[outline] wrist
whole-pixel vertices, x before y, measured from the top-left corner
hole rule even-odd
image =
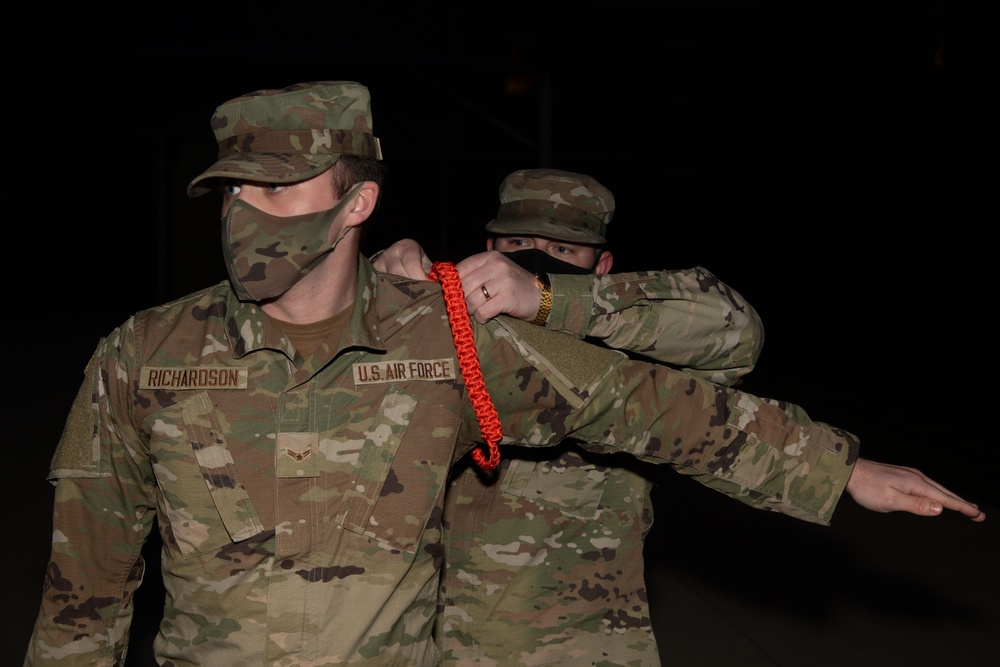
[[[550,287],[547,280],[543,279],[538,273],[535,276],[536,283],[541,290],[539,307],[537,313],[531,323],[540,326],[544,326],[549,316],[552,305],[552,295]]]

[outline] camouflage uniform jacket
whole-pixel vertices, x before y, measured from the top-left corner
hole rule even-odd
[[[135,592],[144,574],[140,549],[156,518],[163,544],[161,572],[166,590],[165,610],[154,648],[160,663],[174,665],[434,665],[441,659],[431,638],[442,554],[440,518],[447,470],[483,437],[456,366],[456,354],[439,285],[377,275],[361,257],[356,298],[346,329],[331,335],[305,360],[256,305],[239,302],[226,282],[132,317],[98,345],[51,465],[56,488],[52,552],[38,618],[25,661],[29,665],[122,665]],[[504,319],[473,327],[484,379],[501,418],[505,442],[542,447],[572,436],[598,449],[619,450],[707,475],[741,495],[814,521],[827,522],[852,470],[858,446],[852,437],[811,421],[797,410],[702,381],[679,371],[653,366],[523,322]]]
[[[652,628],[644,578],[643,541],[653,521],[649,467],[628,456],[591,454],[567,441],[554,449],[505,448],[498,474],[484,476],[466,456],[455,468],[446,496],[444,518],[446,552],[436,636],[447,666],[475,661],[498,665],[555,664],[660,665],[659,654]],[[550,275],[554,302],[545,327],[602,341],[606,345],[674,365],[713,382],[732,384],[753,369],[763,344],[763,326],[757,313],[742,296],[702,267],[685,270],[595,275]]]

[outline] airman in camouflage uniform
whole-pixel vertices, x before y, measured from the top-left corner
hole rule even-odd
[[[652,628],[644,579],[643,542],[653,520],[651,467],[626,456],[596,454],[566,441],[554,449],[505,448],[498,475],[484,477],[467,456],[455,467],[446,495],[444,517],[446,555],[436,638],[443,651],[443,663],[656,665],[660,662]],[[500,209],[486,227],[491,236],[487,245],[511,258],[483,257],[483,267],[462,274],[473,310],[481,298],[498,299],[517,286],[503,281],[485,265],[512,261],[524,268],[549,270],[552,305],[544,327],[604,341],[606,345],[678,367],[707,380],[732,385],[753,369],[763,344],[763,326],[755,310],[735,291],[704,268],[609,274],[613,260],[605,238],[616,207],[611,191],[586,174],[544,168],[517,170],[500,183]],[[403,257],[429,262],[415,242],[404,239],[382,253],[379,265],[408,276],[423,269],[403,262]],[[512,269],[532,283],[533,274]]]
[[[557,449],[506,448],[497,478],[486,481],[466,459],[457,467],[446,495],[444,518],[446,553],[437,636],[447,665],[476,661],[502,665],[536,664],[660,665],[644,580],[643,541],[654,519],[651,498],[653,471],[628,457],[593,453],[566,441]],[[616,208],[612,192],[588,175],[553,169],[532,169],[513,172],[500,184],[500,210],[485,228],[493,236],[488,246],[549,267],[554,302],[563,308],[550,311],[545,327],[591,335],[614,347],[679,367],[710,381],[732,385],[753,368],[763,343],[763,328],[756,312],[737,292],[703,268],[608,275],[613,260],[605,238]],[[565,290],[583,277],[567,272],[578,267],[599,273],[590,292],[565,299]]]
[[[479,420],[460,369],[441,286],[433,282],[377,275],[359,251],[354,227],[371,217],[380,190],[379,145],[372,135],[368,90],[355,82],[318,82],[253,93],[221,105],[213,118],[220,158],[188,187],[196,195],[214,181],[222,186],[229,280],[158,307],[138,312],[97,345],[52,461],[50,476],[55,485],[53,545],[38,618],[27,652],[25,665],[120,665],[124,662],[134,594],[144,575],[141,547],[155,523],[163,540],[162,567],[167,600],[154,651],[163,665],[435,665],[441,658],[431,638],[442,557],[441,522],[446,477],[453,462],[483,441]],[[710,478],[709,483],[758,507],[777,510],[827,524],[841,494],[864,469],[855,437],[809,419],[801,410],[704,381],[681,371],[630,360],[624,355],[512,318],[471,323],[484,382],[499,414],[503,445],[546,447],[573,436],[589,449],[620,452]],[[302,241],[306,230],[328,241],[320,249]]]

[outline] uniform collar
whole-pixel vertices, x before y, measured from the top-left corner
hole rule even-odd
[[[272,349],[282,352],[290,358],[294,357],[292,344],[271,318],[267,317],[257,303],[240,301],[231,286],[226,295],[225,306],[227,312],[225,333],[235,357],[239,358],[257,350]],[[378,276],[371,264],[362,254],[358,255],[358,278],[354,300],[347,330],[337,347],[337,352],[349,348],[365,348],[381,351],[385,350],[380,324],[377,301]]]

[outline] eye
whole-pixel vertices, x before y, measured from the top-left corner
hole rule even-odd
[[[234,182],[226,182],[221,185],[220,188],[225,196],[230,197],[234,197],[239,194],[241,190],[241,186]]]
[[[554,253],[560,255],[573,254],[574,250],[572,248],[565,246],[554,246],[553,249]]]
[[[527,247],[525,238],[505,236],[498,236],[494,242],[494,249],[502,252],[505,251],[509,252],[519,250]]]
[[[282,191],[287,187],[285,185],[272,183],[264,184],[264,189],[269,193],[276,193]]]

